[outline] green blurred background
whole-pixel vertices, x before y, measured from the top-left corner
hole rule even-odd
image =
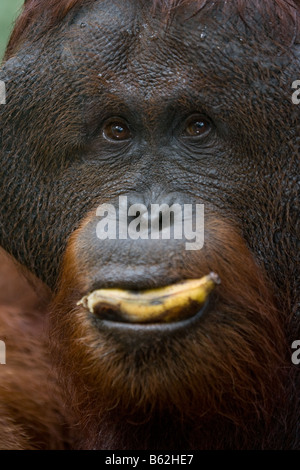
[[[19,12],[21,7],[25,0],[0,0],[0,61],[2,60],[8,38],[12,29],[14,21]]]

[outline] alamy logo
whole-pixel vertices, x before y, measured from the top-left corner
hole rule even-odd
[[[5,342],[0,340],[0,364],[6,364],[6,347]]]
[[[292,355],[292,362],[293,364],[298,365],[300,364],[300,340],[295,340],[292,344],[292,349],[296,349],[295,350]]]
[[[0,104],[6,104],[6,89],[5,82],[1,81],[0,82]]]
[[[295,80],[292,84],[292,89],[293,89],[297,90],[292,94],[292,100],[293,104],[298,105],[300,104],[300,80]]]
[[[160,204],[151,204],[149,209],[143,203],[136,203],[128,207],[127,196],[120,196],[118,211],[113,204],[102,204],[97,208],[96,215],[101,218],[97,225],[96,229],[97,237],[101,240],[129,239],[133,240],[144,239],[158,240],[161,239],[184,239],[189,241],[185,243],[186,250],[199,250],[203,247],[204,241],[204,204],[182,204],[175,203],[170,206],[164,203]]]

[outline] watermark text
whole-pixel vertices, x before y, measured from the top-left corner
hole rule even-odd
[[[300,340],[295,340],[292,344],[291,348],[295,350],[292,354],[291,359],[293,364],[298,365],[300,364]]]
[[[6,364],[6,346],[4,341],[0,340],[0,364]]]
[[[297,90],[292,94],[292,100],[293,104],[298,105],[300,104],[300,80],[295,80],[292,84],[292,89],[293,89]]]
[[[147,208],[145,204],[139,203],[132,204],[128,208],[128,203],[127,196],[120,196],[118,209],[112,204],[101,204],[97,209],[96,216],[101,218],[97,225],[96,229],[97,237],[101,240],[131,239],[132,240],[145,239],[158,240],[183,239],[188,240],[185,244],[185,250],[200,250],[204,244],[204,204],[185,204],[173,203],[170,207],[167,203],[157,204],[152,204]]]
[[[0,105],[2,105],[6,104],[6,88],[5,83],[4,81],[0,81]]]

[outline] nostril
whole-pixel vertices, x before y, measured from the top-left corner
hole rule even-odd
[[[170,226],[174,226],[175,224],[175,215],[174,211],[171,211],[170,214]],[[181,217],[181,213],[180,211],[180,215]]]
[[[138,218],[141,219],[139,218],[145,217],[144,213],[140,212],[142,211],[136,210],[134,214],[135,215],[131,215],[131,213],[130,211],[127,219],[128,225],[132,222]]]
[[[175,215],[174,210],[161,210],[160,212],[159,210],[158,220],[158,224],[159,232],[162,232],[166,227],[167,226],[173,227],[175,223]],[[180,215],[181,217],[181,213],[180,211]]]
[[[163,227],[163,217],[162,212],[159,212],[159,228],[158,226],[159,231],[162,231]]]

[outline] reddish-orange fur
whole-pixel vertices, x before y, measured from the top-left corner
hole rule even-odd
[[[79,444],[85,448],[150,448],[159,446],[159,435],[167,447],[172,447],[172,435],[176,426],[181,423],[187,446],[205,448],[226,446],[229,432],[234,436],[234,428],[239,437],[232,445],[246,447],[248,438],[251,447],[256,440],[258,447],[266,437],[266,446],[271,446],[274,424],[272,417],[276,409],[286,409],[286,384],[289,367],[288,349],[283,332],[283,318],[274,305],[269,287],[261,270],[257,265],[234,227],[218,219],[212,219],[206,226],[210,235],[204,250],[191,256],[190,262],[182,268],[184,278],[199,277],[212,270],[220,274],[222,283],[216,294],[217,309],[209,314],[196,333],[173,343],[166,340],[164,345],[153,343],[153,352],[143,354],[140,350],[133,347],[129,355],[113,338],[94,329],[85,311],[75,306],[84,289],[85,272],[76,263],[76,233],[72,236],[66,255],[60,289],[53,305],[51,318],[53,347],[68,397],[77,413],[76,418],[86,433]],[[159,422],[165,422],[165,429],[159,431]],[[218,425],[211,435],[214,421]],[[257,436],[249,436],[255,428]],[[130,422],[143,424],[134,427]],[[189,436],[189,429],[195,434]]]
[[[63,427],[65,423],[61,392],[56,383],[55,375],[51,367],[47,347],[47,334],[44,323],[45,317],[42,311],[24,312],[18,308],[10,306],[0,306],[0,327],[1,339],[5,341],[7,360],[6,365],[1,365],[0,418],[0,448],[4,450],[37,449],[58,449],[67,448],[68,444],[67,430]]]
[[[10,449],[99,448],[107,449],[130,448],[157,448],[163,442],[162,448],[173,448],[177,442],[172,437],[175,428],[183,434],[187,447],[208,449],[228,447],[273,447],[273,432],[285,427],[287,404],[293,393],[293,386],[287,387],[291,367],[283,331],[284,318],[275,308],[271,293],[262,270],[258,267],[235,228],[223,220],[211,219],[207,226],[210,235],[204,250],[192,255],[189,264],[182,267],[185,278],[198,277],[212,270],[218,272],[223,282],[217,290],[215,301],[218,306],[203,322],[198,332],[174,343],[153,344],[153,354],[149,351],[144,357],[139,348],[126,355],[122,346],[92,327],[86,311],[75,305],[84,290],[85,273],[76,262],[75,249],[78,230],[71,238],[65,259],[59,291],[51,308],[50,326],[52,341],[52,350],[63,387],[59,385],[48,354],[48,316],[39,311],[29,313],[8,307],[0,309],[1,336],[6,340],[8,364],[1,367],[0,401],[1,405],[0,448]],[[79,442],[70,436],[69,429],[72,422],[79,425],[81,430]]]

